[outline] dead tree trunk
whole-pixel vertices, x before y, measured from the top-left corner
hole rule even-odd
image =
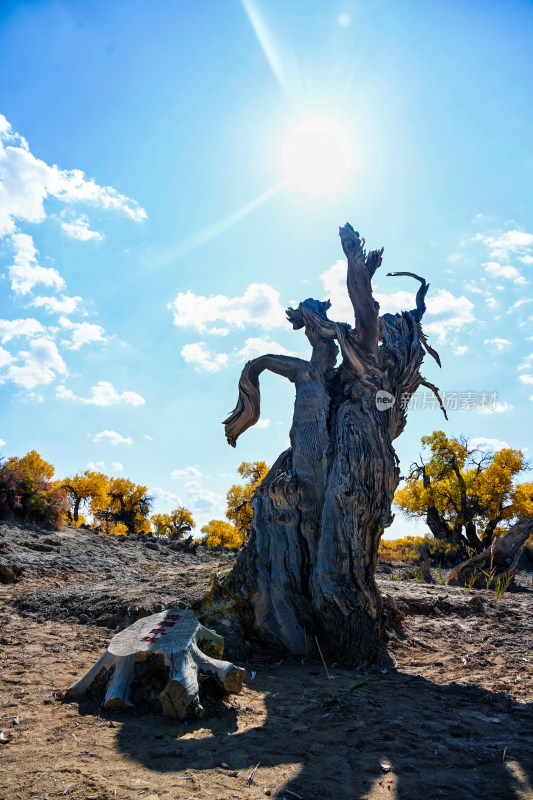
[[[309,299],[286,311],[294,329],[304,328],[313,350],[309,361],[271,354],[247,363],[240,378],[238,405],[225,423],[228,442],[234,446],[239,435],[258,420],[260,412],[259,374],[266,369],[288,378],[295,385],[296,395],[290,448],[281,454],[255,493],[253,502],[254,514],[249,538],[224,586],[239,599],[249,622],[265,640],[295,653],[309,653],[316,635],[323,650],[350,664],[371,661],[378,654],[382,631],[382,600],[374,580],[381,534],[392,521],[391,506],[399,478],[398,461],[391,443],[405,428],[408,399],[422,384],[439,394],[419,373],[425,351],[439,359],[425,339],[419,324],[425,310],[426,281],[411,273],[402,273],[420,281],[415,310],[380,316],[378,303],[373,299],[371,278],[381,263],[382,251],[366,252],[358,233],[348,224],[340,232],[342,245],[348,260],[347,288],[355,315],[355,326],[331,321],[326,312],[331,304]],[[343,363],[335,367],[338,350],[335,339],[340,348]]]
[[[479,554],[461,564],[450,572],[447,584],[482,588],[493,588],[498,580],[503,583],[514,577],[522,551],[522,547],[533,532],[533,518],[521,520],[511,527],[507,533],[500,537],[493,540],[492,544]]]

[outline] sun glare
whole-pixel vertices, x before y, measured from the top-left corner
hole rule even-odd
[[[294,129],[284,142],[282,157],[286,180],[303,192],[314,194],[326,193],[337,187],[346,176],[352,166],[352,150],[349,138],[345,130],[331,121],[321,118],[306,120]]]

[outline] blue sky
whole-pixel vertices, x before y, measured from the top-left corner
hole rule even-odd
[[[432,282],[424,328],[443,359],[441,370],[428,358],[423,373],[458,402],[447,424],[437,409],[415,407],[397,447],[404,471],[418,455],[420,436],[436,429],[530,450],[533,389],[533,221],[532,216],[533,142],[533,6],[528,2],[295,2],[240,0],[220,2],[69,2],[3,2],[0,11],[0,102],[1,417],[2,455],[22,455],[33,447],[55,465],[58,477],[93,466],[149,486],[159,511],[187,504],[200,524],[223,516],[225,495],[241,460],[274,459],[287,443],[293,400],[291,386],[269,374],[262,380],[263,420],[231,449],[225,442],[221,421],[235,405],[238,376],[246,359],[267,351],[308,354],[305,337],[284,322],[283,308],[309,297],[333,299],[332,318],[350,321],[337,228],[349,220],[374,248],[385,246],[384,265],[374,284],[384,311],[410,307],[414,287],[407,278],[386,278],[386,271],[411,270]],[[333,123],[349,143],[351,159],[333,190],[313,194],[287,179],[287,141],[304,120]],[[420,530],[399,519],[388,535]],[[460,407],[481,404],[482,395],[498,398],[486,409]]]

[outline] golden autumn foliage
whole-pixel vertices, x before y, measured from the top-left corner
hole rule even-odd
[[[200,529],[203,535],[202,540],[208,548],[212,548],[221,546],[229,548],[238,548],[242,546],[242,534],[235,526],[228,522],[221,520],[212,520]]]
[[[406,514],[416,517],[425,517],[433,535],[478,552],[490,545],[493,537],[503,533],[513,521],[523,517],[533,516],[533,483],[515,484],[515,477],[525,466],[523,452],[506,447],[493,454],[476,449],[467,440],[448,437],[440,430],[428,436],[422,437],[422,443],[431,455],[425,463],[413,465],[411,473],[404,486],[396,492],[395,501]]]
[[[189,510],[184,507],[179,507],[168,514],[153,514],[150,519],[157,535],[162,536],[174,536],[178,538],[183,538],[184,534],[195,528],[195,522]]]
[[[5,463],[0,465],[0,519],[17,518],[37,523],[46,527],[61,528],[65,521],[67,510],[67,501],[65,493],[57,483],[51,482],[54,472],[54,467],[43,459],[37,451],[33,450],[22,457],[9,457]]]
[[[409,536],[392,540],[381,540],[379,547],[379,556],[381,560],[392,562],[400,561],[410,563],[415,563],[429,558],[436,563],[446,563],[451,560],[456,560],[458,553],[458,548],[448,542],[434,538],[428,534],[421,536]]]
[[[87,470],[82,474],[67,478],[61,482],[61,486],[67,493],[69,501],[69,517],[75,525],[79,524],[79,512],[80,506],[84,504],[88,506],[91,513],[95,517],[97,512],[104,510],[108,504],[108,492],[110,480],[107,476],[102,473]]]
[[[51,481],[55,471],[54,466],[44,460],[37,451],[31,450],[26,455],[21,458],[15,457],[8,458],[5,465],[10,469],[19,472],[34,483],[41,481]]]
[[[233,485],[227,493],[227,505],[226,516],[240,534],[240,545],[244,544],[248,537],[252,520],[253,511],[250,502],[254,491],[259,485],[270,469],[264,461],[256,461],[252,462],[242,462],[238,468],[239,473],[246,483]]]
[[[115,524],[113,523],[110,524],[105,531],[106,535],[114,535],[116,536],[125,535],[129,532],[127,526],[123,523],[120,522]]]
[[[107,493],[108,500],[106,508],[97,512],[95,516],[101,521],[104,533],[109,533],[117,524],[122,523],[130,533],[151,533],[151,526],[148,516],[153,499],[148,495],[146,486],[138,485],[123,477],[110,478]]]

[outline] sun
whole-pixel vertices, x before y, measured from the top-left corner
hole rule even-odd
[[[304,120],[292,131],[283,144],[282,159],[285,176],[285,180],[303,192],[311,194],[321,194],[329,192],[338,186],[347,175],[352,165],[352,148],[347,132],[334,122],[321,118]]]

